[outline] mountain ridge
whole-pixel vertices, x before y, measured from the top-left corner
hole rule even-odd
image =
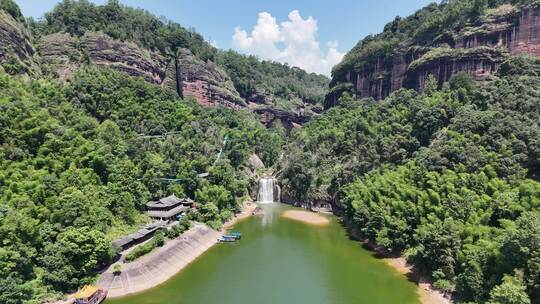
[[[377,35],[364,38],[347,54],[342,62],[334,67],[329,92],[326,97],[326,107],[334,106],[344,92],[359,98],[372,97],[377,100],[383,99],[392,92],[402,88],[423,90],[429,75],[433,75],[440,87],[453,76],[461,72],[467,73],[480,83],[492,80],[501,64],[508,56],[521,55],[540,56],[540,23],[538,18],[540,7],[536,1],[461,1],[455,0],[427,6],[408,17],[402,19],[398,17],[392,22],[387,24],[383,32]]]
[[[321,110],[328,78],[275,62],[262,61],[252,56],[241,55],[233,51],[218,50],[205,41],[201,35],[192,30],[187,30],[175,22],[160,19],[141,9],[130,8],[112,0],[104,5],[95,5],[87,1],[67,1],[60,3],[41,20],[25,19],[19,11],[12,16],[3,12],[0,19],[0,40],[3,44],[1,62],[10,74],[44,74],[54,78],[66,79],[82,66],[90,64],[108,67],[135,76],[143,77],[147,81],[175,91],[181,97],[191,97],[204,107],[222,106],[235,109],[248,108],[264,115],[262,122],[269,126],[279,120],[287,129],[305,121],[305,117],[313,115]]]

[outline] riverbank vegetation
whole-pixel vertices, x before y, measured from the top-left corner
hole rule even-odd
[[[195,199],[197,208],[189,217],[218,229],[237,212],[248,191],[248,174],[245,165],[250,155],[256,153],[267,167],[275,166],[281,177],[283,199],[308,205],[332,203],[369,239],[393,253],[407,257],[419,273],[430,277],[436,287],[454,296],[455,301],[485,303],[540,303],[540,60],[529,58],[510,58],[501,65],[496,79],[479,87],[465,74],[454,75],[440,90],[432,77],[422,92],[401,89],[382,101],[354,100],[347,92],[353,87],[346,80],[348,71],[360,69],[371,60],[388,61],[396,49],[404,45],[430,46],[430,42],[458,38],[446,36],[449,29],[473,26],[489,11],[500,4],[521,5],[527,1],[463,1],[429,5],[412,16],[389,23],[382,34],[362,40],[334,70],[335,89],[345,91],[338,104],[293,133],[284,149],[283,132],[264,128],[250,110],[203,109],[192,100],[180,100],[176,93],[119,72],[86,64],[62,82],[49,78],[46,66],[31,80],[22,67],[6,60],[0,70],[0,265],[0,304],[39,303],[92,282],[98,269],[110,263],[117,253],[110,240],[144,222],[145,202],[173,193]],[[30,41],[48,34],[63,32],[78,36],[97,31],[166,56],[175,56],[179,48],[187,48],[199,59],[216,64],[226,72],[243,99],[288,110],[307,107],[319,113],[327,78],[283,65],[216,49],[195,32],[141,10],[126,7],[113,0],[104,5],[64,0],[42,20],[25,20],[13,0],[0,0],[0,8],[28,28]],[[154,240],[133,251],[132,260],[161,244],[165,236],[160,233]],[[187,227],[179,224],[167,232],[169,238],[177,237]],[[163,179],[179,181],[164,184]]]
[[[178,223],[167,229],[161,229],[156,232],[152,239],[145,243],[136,247],[127,254],[125,258],[125,262],[131,262],[135,260],[140,257],[149,253],[158,247],[162,247],[165,243],[165,237],[169,239],[173,239],[178,237],[184,232],[190,229],[192,225],[190,221],[184,216]]]
[[[540,226],[540,100],[538,96],[540,60],[530,58],[512,58],[502,64],[498,80],[478,88],[466,74],[457,74],[439,92],[433,79],[423,93],[401,89],[383,101],[355,100],[346,96],[341,101],[341,105],[326,112],[324,116],[311,121],[295,135],[295,140],[287,146],[288,161],[283,164],[284,194],[292,199],[311,204],[330,202],[342,209],[345,214],[366,237],[396,254],[403,254],[419,272],[431,277],[436,287],[453,294],[458,301],[505,303],[501,298],[517,292],[534,303],[540,302],[539,244]]]
[[[96,269],[110,262],[115,253],[110,243],[115,226],[139,225],[138,218],[148,200],[161,197],[169,193],[196,198],[196,193],[203,193],[198,202],[203,220],[220,221],[236,211],[239,203],[247,193],[248,182],[243,167],[249,155],[256,151],[268,165],[276,161],[282,138],[266,130],[250,112],[221,109],[202,109],[193,102],[179,100],[173,93],[122,73],[90,67],[79,72],[66,85],[46,80],[15,79],[0,70],[0,236],[3,241],[0,247],[0,303],[38,302],[54,293],[73,290],[92,280]],[[223,154],[216,164],[216,157],[226,133],[231,140],[223,148]],[[173,178],[181,180],[176,184],[163,184],[158,178]],[[175,132],[163,138],[146,138],[140,135],[159,135],[167,132]],[[197,173],[209,172],[208,178],[198,178]]]
[[[145,243],[136,247],[127,254],[124,260],[129,263],[135,260],[140,257],[149,253],[157,247],[162,247],[165,243],[164,234],[162,230],[158,230],[155,234],[152,239]]]

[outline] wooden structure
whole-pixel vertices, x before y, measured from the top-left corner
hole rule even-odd
[[[134,245],[142,242],[152,237],[155,232],[156,231],[161,228],[165,228],[167,224],[167,221],[158,221],[151,224],[147,225],[143,228],[133,233],[121,238],[114,240],[112,244],[124,250]]]
[[[157,201],[151,201],[146,204],[148,209],[148,215],[153,218],[161,220],[171,220],[176,219],[177,216],[182,214],[194,205],[194,201],[188,198],[184,198],[180,199],[173,194],[167,197],[161,199]]]
[[[96,286],[90,285],[86,285],[74,295],[75,299],[75,304],[96,304],[100,303],[105,299],[107,295],[107,291],[99,288]]]

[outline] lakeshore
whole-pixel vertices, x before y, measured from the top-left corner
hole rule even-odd
[[[429,280],[416,273],[411,265],[406,262],[405,258],[401,257],[391,257],[385,249],[361,237],[358,232],[348,228],[352,236],[362,242],[362,246],[367,248],[376,254],[382,256],[383,261],[399,273],[413,280],[418,285],[418,292],[422,304],[450,304],[451,302],[444,294],[434,288]],[[323,216],[316,212],[301,210],[286,210],[281,215],[281,217],[317,226],[324,226],[329,224],[328,218]]]
[[[215,231],[202,224],[197,224],[178,238],[168,241],[165,245],[133,262],[122,265],[122,273],[114,276],[114,264],[101,274],[96,285],[109,290],[108,299],[121,298],[142,293],[165,283],[189,265],[215,245],[218,239],[227,229],[236,224],[241,220],[249,217],[256,212],[257,204],[253,203],[245,203],[240,213],[236,214],[234,218],[225,223],[221,231]],[[358,232],[353,232],[348,229],[352,236],[361,242],[362,247],[366,248],[378,255],[382,261],[397,272],[415,283],[420,302],[424,304],[448,304],[452,302],[440,292],[434,289],[429,281],[417,275],[403,257],[392,257],[381,247],[359,237]],[[280,213],[280,217],[311,225],[323,227],[329,224],[329,219],[317,213],[303,210],[290,209]]]
[[[412,278],[418,286],[418,293],[420,297],[422,304],[448,304],[453,303],[449,299],[445,297],[443,293],[433,288],[433,287],[430,281],[414,272],[413,267],[406,262],[405,258],[401,257],[386,257],[382,259],[393,268],[398,272],[408,277]]]
[[[122,272],[118,275],[114,274],[114,264],[110,265],[100,276],[97,282],[97,286],[108,290],[108,298],[112,298],[121,297],[140,292],[153,288],[165,282],[175,275],[217,243],[218,238],[224,234],[226,229],[238,222],[240,220],[250,216],[256,208],[256,204],[250,202],[244,204],[241,212],[235,215],[232,219],[225,223],[221,231],[216,231],[203,224],[196,224],[178,238],[167,241],[165,245],[157,248],[150,253],[141,257],[130,263],[122,263]]]
[[[328,217],[330,224],[323,226],[310,225],[304,222],[287,219],[280,215],[286,210],[299,210],[289,205],[277,204],[261,204],[257,216],[249,217],[234,225],[234,230],[240,232],[243,236],[240,242],[215,246],[166,282],[156,287],[143,292],[122,297],[108,299],[106,304],[147,304],[164,303],[175,304],[198,303],[215,303],[218,298],[220,304],[258,303],[263,304],[286,303],[300,303],[323,304],[332,303],[355,304],[383,304],[390,303],[421,304],[416,285],[354,240],[350,239],[336,217]]]
[[[371,251],[396,271],[415,283],[417,287],[417,292],[420,298],[421,304],[450,304],[453,302],[441,292],[433,287],[431,281],[414,271],[413,265],[408,264],[405,258],[401,256],[393,256],[384,248],[362,237],[360,233],[356,229],[352,228],[350,224],[343,220],[343,225],[347,230],[352,238],[360,242],[364,248],[366,248]]]

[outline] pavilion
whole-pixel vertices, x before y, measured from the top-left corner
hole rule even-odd
[[[188,198],[178,198],[173,194],[157,201],[151,201],[146,204],[148,211],[148,215],[153,218],[161,220],[174,220],[179,215],[184,213],[192,207],[194,203],[194,201]]]

